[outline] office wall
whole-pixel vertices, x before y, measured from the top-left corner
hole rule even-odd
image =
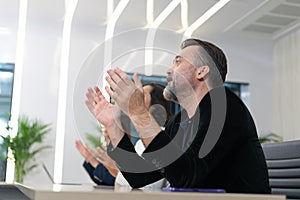
[[[15,61],[15,57],[17,38],[18,17],[18,15],[13,15],[10,13],[17,13],[18,11],[18,0],[12,0],[10,5],[12,6],[8,7],[7,7],[0,12],[0,27],[5,30],[0,30],[0,62],[12,63]],[[1,1],[0,6],[3,6]]]
[[[219,37],[211,39],[215,40],[223,48],[228,58],[228,76],[226,80],[236,82],[244,82],[249,83],[249,98],[250,102],[249,109],[252,114],[257,127],[258,133],[260,135],[264,135],[274,131],[272,127],[272,72],[272,60],[273,54],[272,54],[274,42],[269,38],[254,38],[246,35],[242,37],[235,35]]]
[[[274,47],[273,72],[273,95],[274,99],[273,104],[273,122],[274,132],[280,134],[285,141],[294,140],[300,140],[299,125],[300,118],[299,114],[300,110],[299,104],[300,100],[300,85],[300,81],[299,77],[300,73],[300,67],[299,69],[300,59],[299,55],[300,45],[300,29],[299,28],[290,33],[285,34],[280,38],[278,38]]]
[[[58,116],[62,111],[57,111],[59,83],[61,50],[61,45],[63,22],[56,19],[48,19],[47,23],[29,23],[27,27],[25,46],[24,67],[23,71],[21,101],[20,113],[26,114],[32,117],[39,117],[43,122],[52,123],[52,131],[47,137],[46,143],[55,147],[56,121]],[[64,150],[63,181],[72,182],[91,182],[81,165],[83,160],[79,153],[75,149],[74,141],[79,138],[78,132],[84,141],[85,132],[94,132],[95,121],[84,106],[84,94],[80,95],[80,91],[84,90],[86,85],[92,86],[98,82],[102,82],[99,75],[103,70],[103,66],[97,64],[102,62],[92,53],[97,46],[101,46],[104,37],[105,27],[103,26],[82,29],[75,21],[72,30],[69,63],[66,120],[66,126],[65,131],[58,134],[65,134]],[[246,82],[250,83],[250,109],[257,124],[257,127],[260,133],[266,133],[272,130],[271,124],[272,80],[272,41],[267,39],[256,39],[252,37],[222,36],[216,36],[204,37],[214,42],[224,49],[228,58],[229,69],[228,80]],[[36,184],[47,184],[51,183],[40,166],[25,178],[25,183]],[[36,161],[44,161],[48,166],[52,175],[54,167],[54,148],[41,153]],[[162,60],[164,67],[162,71],[157,69],[153,72],[158,75],[165,75],[166,67],[172,63],[170,53]],[[165,40],[165,47],[169,46],[174,53],[178,50],[173,40]],[[17,43],[12,40],[6,40],[0,35],[1,46],[15,45]],[[9,62],[14,62],[15,52],[11,50],[5,53]],[[133,62],[139,64],[144,62],[143,53],[138,53]],[[123,43],[117,43],[123,48],[127,48],[131,41],[127,41]],[[123,63],[121,60],[115,64]]]

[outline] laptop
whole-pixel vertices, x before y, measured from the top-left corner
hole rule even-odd
[[[42,166],[47,175],[53,184],[60,185],[81,185],[83,184],[77,183],[56,183],[53,178],[44,162],[42,162]]]

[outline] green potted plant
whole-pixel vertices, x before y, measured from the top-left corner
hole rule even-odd
[[[45,149],[51,147],[48,145],[35,145],[43,142],[47,133],[51,131],[50,124],[45,124],[36,119],[30,119],[26,116],[21,116],[18,120],[18,129],[15,137],[12,137],[8,134],[7,136],[0,135],[3,141],[3,146],[8,149],[8,148],[12,151],[13,158],[10,158],[5,155],[6,159],[13,159],[15,163],[15,181],[22,183],[25,175],[37,166],[37,165],[34,161],[37,154]],[[7,129],[9,131],[11,131],[11,128],[8,124]]]
[[[259,137],[260,144],[261,143],[267,143],[282,142],[283,140],[283,138],[277,134],[275,133],[271,133],[273,132],[269,133],[265,135]]]
[[[100,126],[96,126],[96,128],[99,134],[98,135],[94,135],[89,133],[86,133],[86,137],[89,142],[94,148],[106,146],[107,142],[105,137],[103,136],[102,131],[102,127]]]

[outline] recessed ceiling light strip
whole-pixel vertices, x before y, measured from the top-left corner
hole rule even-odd
[[[173,0],[173,1],[168,4],[168,5],[160,14],[149,27],[149,28],[146,39],[145,48],[145,75],[149,75],[148,76],[152,75],[153,53],[154,40],[157,29],[165,20],[179,4],[182,1],[180,0]]]
[[[56,183],[61,183],[62,181],[63,166],[64,144],[66,113],[68,85],[69,57],[70,46],[72,23],[74,14],[79,0],[68,0],[66,4],[65,14],[63,28],[62,39],[61,56],[60,65],[59,86],[58,97],[57,120],[56,137],[55,148],[54,171],[54,176],[53,178]]]
[[[114,7],[114,0],[107,0],[107,20],[108,22],[113,13]]]
[[[10,125],[13,129],[9,132],[11,137],[15,137],[17,133],[18,125],[18,120],[20,109],[21,92],[22,84],[23,65],[24,59],[24,48],[26,32],[27,14],[28,8],[28,0],[21,0],[19,6],[18,31],[17,34],[17,44],[16,55],[14,75],[14,79],[12,99],[11,114]],[[14,173],[15,165],[13,160],[9,159],[7,159],[7,161],[6,182],[11,183],[13,182],[14,178]],[[10,149],[8,151],[8,156],[12,158],[12,153]]]
[[[181,20],[182,30],[186,30],[188,27],[188,4],[187,0],[182,0],[181,3]]]
[[[104,65],[103,63],[104,70],[103,74],[102,79],[102,89],[104,92],[105,86],[108,86],[108,84],[105,79],[106,73],[104,73],[104,72],[110,68],[111,68],[112,52],[113,39],[115,27],[117,21],[127,6],[129,2],[129,0],[121,0],[116,7],[111,16],[108,22],[105,35],[104,52]],[[104,97],[107,99],[109,99],[109,95],[107,93],[103,93]]]
[[[146,16],[147,20],[147,24],[150,25],[153,23],[154,17],[154,1],[152,0],[147,0],[147,6],[146,10],[147,8]]]
[[[195,30],[196,30],[209,19],[215,14],[229,2],[231,0],[221,0],[219,1],[209,9],[201,16],[192,24],[188,27],[184,34],[184,38],[183,41],[186,37],[187,38],[191,37]]]

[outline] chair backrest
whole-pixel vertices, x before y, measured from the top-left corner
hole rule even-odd
[[[268,169],[270,185],[272,190],[272,194],[285,194],[288,199],[300,199],[300,140],[296,140],[298,141],[293,141],[276,143],[272,143],[262,144],[262,146],[266,159]]]

